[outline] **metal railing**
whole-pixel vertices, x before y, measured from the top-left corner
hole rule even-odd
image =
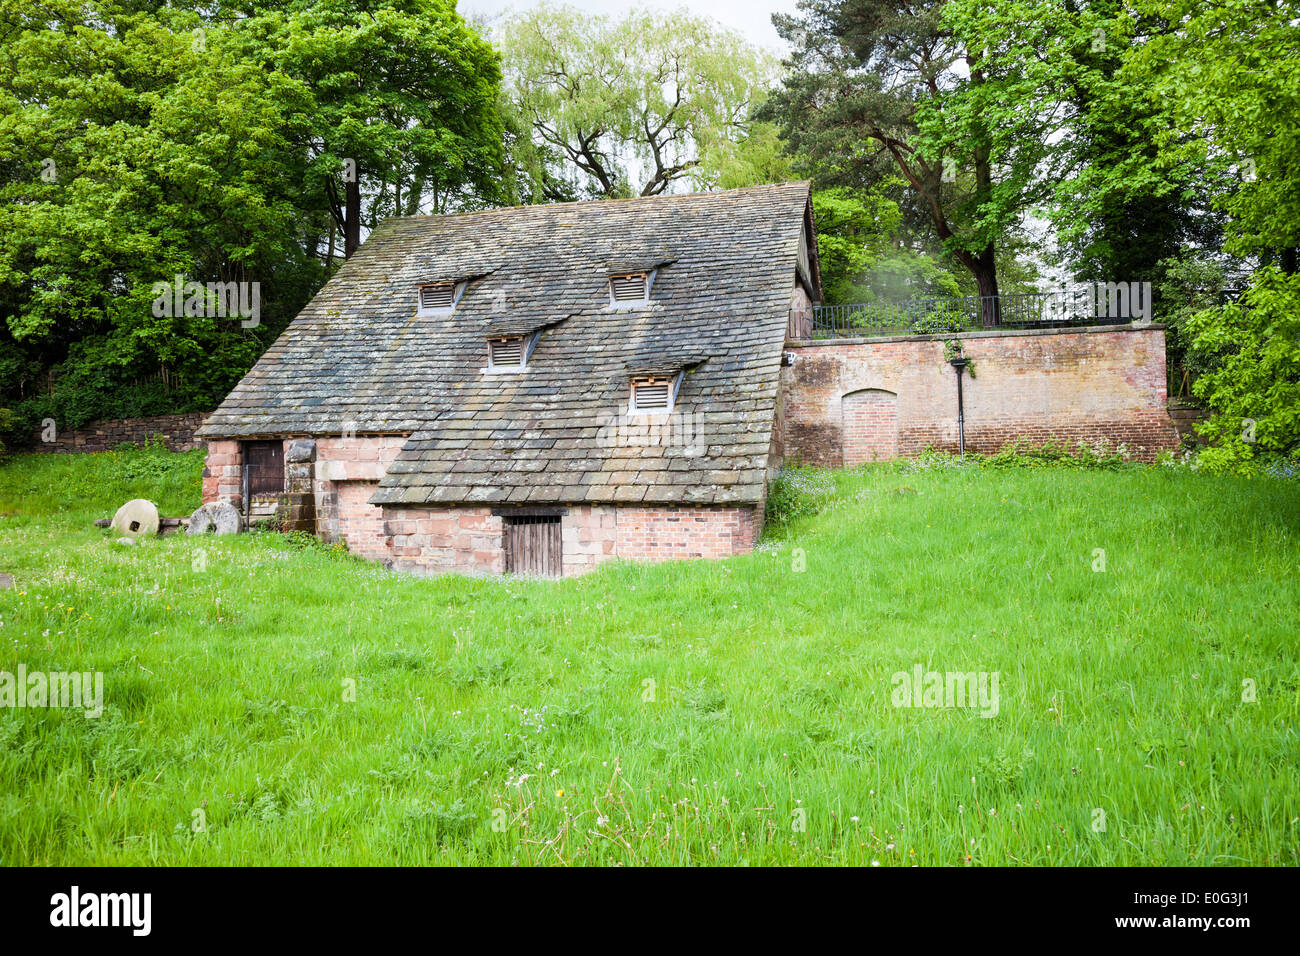
[[[978,296],[821,306],[791,312],[787,336],[792,339],[809,339],[887,335],[937,334],[996,329],[1024,329],[1116,324],[1126,324],[1134,320],[1127,308],[1115,308],[1103,301],[1099,307],[1095,298],[1085,290],[982,297]]]

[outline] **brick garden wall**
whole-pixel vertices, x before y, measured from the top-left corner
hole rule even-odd
[[[850,467],[864,462],[889,460],[898,456],[898,442],[896,425],[898,396],[892,392],[875,389],[868,389],[849,393],[842,398],[843,454],[845,466]]]
[[[32,436],[35,451],[60,453],[99,452],[115,449],[123,444],[143,445],[148,438],[161,434],[168,450],[187,451],[202,447],[205,443],[200,439],[195,439],[194,434],[207,417],[206,413],[180,414],[93,422],[75,431],[61,432],[56,425],[54,442],[47,442],[42,439],[42,429],[37,429]]]
[[[786,347],[795,353],[795,366],[782,369],[787,460],[832,467],[855,464],[895,449],[902,456],[916,455],[928,445],[956,451],[958,439],[955,371],[944,359],[944,340],[959,338],[976,371],[964,381],[966,447],[972,451],[991,452],[1016,439],[1125,442],[1136,459],[1151,460],[1160,449],[1177,447],[1177,436],[1166,408],[1165,330],[1150,326],[1083,330],[1041,330],[849,341],[791,342]]]

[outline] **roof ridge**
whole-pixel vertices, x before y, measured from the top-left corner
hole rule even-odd
[[[802,187],[811,189],[811,180],[792,180],[723,190],[709,190],[685,193],[613,198],[599,198],[558,202],[499,206],[482,209],[447,213],[435,213],[407,216],[395,216],[384,219],[378,225],[396,222],[409,222],[432,219],[470,218],[495,213],[515,213],[529,210],[661,201],[698,199],[724,196],[746,192],[772,191],[792,187]]]

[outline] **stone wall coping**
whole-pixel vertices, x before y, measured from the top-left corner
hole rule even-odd
[[[786,349],[899,342],[948,341],[955,339],[973,339],[1072,334],[1088,334],[1162,330],[1166,328],[1163,324],[1142,322],[1122,325],[1111,324],[1107,325],[1028,329],[996,329],[938,333],[899,335],[901,334],[855,337],[837,337],[787,340],[785,344]]]

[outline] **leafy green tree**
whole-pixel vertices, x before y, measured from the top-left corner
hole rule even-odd
[[[971,276],[978,294],[987,298],[986,321],[997,322],[998,245],[1038,197],[1033,172],[1046,146],[1038,133],[1044,120],[1035,113],[1010,108],[991,92],[1016,80],[1000,71],[978,33],[968,34],[965,23],[948,24],[943,15],[947,0],[913,3],[902,0],[803,0],[800,17],[774,16],[778,30],[794,49],[789,76],[763,113],[777,119],[793,151],[825,161],[839,174],[869,186],[886,176],[900,177],[910,188],[915,209],[922,213],[933,236]]]
[[[609,198],[663,194],[681,180],[694,179],[697,185],[710,185],[734,158],[736,143],[747,136],[751,109],[767,88],[774,68],[768,57],[710,19],[675,13],[632,12],[617,21],[567,7],[544,4],[506,20],[496,38],[502,48],[508,88],[516,109],[530,120],[536,142],[547,151],[553,175],[563,177],[588,194]]]
[[[1216,443],[1201,456],[1206,467],[1250,473],[1272,457],[1300,461],[1300,278],[1297,267],[1300,225],[1300,70],[1296,69],[1300,38],[1300,7],[1292,0],[1139,0],[1139,9],[1176,27],[1154,37],[1134,54],[1124,71],[1131,82],[1147,85],[1163,105],[1169,129],[1195,132],[1193,139],[1167,131],[1160,135],[1161,160],[1167,165],[1194,163],[1216,184],[1216,204],[1227,216],[1225,251],[1260,263],[1237,302],[1202,311],[1187,322],[1193,345],[1206,370],[1193,386],[1214,412],[1202,431]]]
[[[332,272],[335,247],[352,252],[364,226],[386,216],[512,200],[512,180],[506,167],[498,56],[445,0],[215,4],[196,10],[128,0],[0,0],[0,398],[19,415],[18,433],[47,416],[66,429],[96,418],[212,408]],[[261,311],[256,324],[182,310],[156,310],[154,283],[171,283],[178,277],[199,282],[257,282]],[[346,178],[344,159],[355,163],[356,177]]]
[[[1160,135],[1189,139],[1187,131],[1169,129],[1163,104],[1146,83],[1136,82],[1123,69],[1143,43],[1169,26],[1162,18],[1140,13],[1114,0],[948,0],[941,21],[983,51],[986,82],[964,99],[982,115],[1002,117],[1013,114],[1039,118],[1035,125],[1022,125],[1019,132],[1039,143],[1037,163],[1022,166],[1028,191],[1043,199],[1044,210],[1056,227],[1059,251],[1079,280],[1160,281],[1158,266],[1185,246],[1218,248],[1221,222],[1210,214],[1210,191],[1200,164],[1161,162]]]
[[[1275,265],[1258,269],[1240,301],[1193,315],[1188,324],[1198,352],[1215,358],[1215,366],[1197,379],[1194,391],[1209,400],[1215,413],[1199,430],[1213,445],[1202,452],[1201,461],[1207,469],[1251,473],[1268,460],[1280,458],[1300,465],[1300,273],[1285,273]]]
[[[777,129],[773,124],[755,121],[749,124],[748,132],[736,142],[723,142],[712,157],[714,169],[697,168],[692,178],[705,188],[728,189],[792,181],[801,178],[793,159],[786,151]]]
[[[1,0],[0,15],[10,27],[0,41],[0,308],[4,321],[0,344],[0,393],[14,401],[24,424],[49,415],[65,428],[95,417],[208,406],[247,369],[320,277],[301,240],[299,163],[291,141],[299,101],[293,82],[230,54],[220,31],[202,30],[196,13],[163,8],[155,14],[108,2],[97,7],[58,0],[34,8],[14,0]],[[228,319],[180,314],[154,316],[152,286],[179,275],[211,281],[260,281],[262,323],[253,329]]]
[[[500,80],[499,57],[484,38],[460,17],[450,0],[291,0],[287,3],[252,1],[252,16],[235,31],[245,56],[297,81],[307,91],[308,129],[300,144],[307,151],[306,177],[322,187],[333,222],[342,234],[344,255],[349,257],[360,244],[363,224],[370,229],[382,218],[508,202],[514,197],[505,189],[504,127],[497,103]]]

